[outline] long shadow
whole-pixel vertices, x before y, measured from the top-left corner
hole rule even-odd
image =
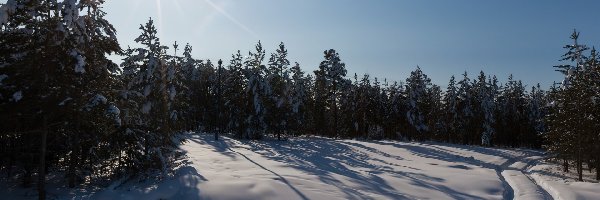
[[[391,186],[376,174],[386,173],[398,178],[410,180],[413,185],[440,191],[450,196],[455,199],[481,199],[479,197],[457,191],[443,185],[444,179],[433,177],[422,173],[418,173],[398,171],[387,165],[395,165],[393,164],[384,162],[385,165],[379,165],[373,164],[374,159],[370,156],[362,152],[355,150],[359,147],[368,151],[396,159],[403,160],[403,158],[396,156],[356,143],[349,143],[341,141],[323,138],[315,138],[298,142],[291,141],[288,143],[272,143],[266,144],[259,142],[250,143],[250,150],[270,159],[285,163],[297,169],[310,174],[317,175],[322,182],[336,186],[350,198],[369,199],[373,198],[362,193],[361,191],[368,191],[379,194],[392,199],[414,199],[419,197],[411,196],[401,193],[398,189]],[[342,175],[358,185],[358,189],[351,189],[352,187],[333,177],[333,175]],[[354,168],[371,170],[367,174],[354,171],[345,166],[350,166]]]
[[[361,173],[345,167],[347,166],[358,167],[373,169],[378,168],[368,163],[368,156],[354,151],[347,146],[336,144],[334,140],[318,138],[296,143],[292,141],[285,143],[273,143],[253,142],[249,143],[250,148],[249,150],[257,153],[266,158],[284,163],[298,170],[317,176],[322,183],[335,186],[345,193],[349,199],[371,199],[373,198],[360,192],[364,190],[376,191],[390,198],[397,199],[410,199],[407,196],[393,190],[393,188],[384,182],[378,182],[359,175]],[[345,184],[333,176],[334,174],[346,176],[356,183],[360,187],[355,189]]]
[[[237,142],[245,143],[235,148],[244,148],[265,158],[283,163],[300,171],[317,176],[321,182],[336,187],[346,194],[349,199],[373,199],[361,191],[368,191],[379,194],[392,199],[411,199],[420,198],[402,193],[381,178],[378,174],[387,173],[395,177],[408,180],[414,185],[442,192],[454,199],[481,199],[479,197],[454,190],[444,185],[445,180],[420,173],[397,171],[391,166],[399,166],[399,165],[374,158],[359,150],[363,150],[386,157],[401,160],[405,159],[359,143],[347,142],[325,138],[296,139],[283,142],[267,141],[237,141],[224,137],[219,141],[215,141],[210,137],[198,136],[191,139],[195,142],[212,145],[215,150],[228,156],[232,156],[228,147]],[[506,182],[501,175],[501,170],[514,162],[515,156],[504,151],[477,147],[473,148],[456,145],[443,145],[464,150],[506,158],[506,162],[499,165],[485,162],[468,157],[464,157],[455,152],[435,146],[436,144],[411,145],[394,142],[368,141],[371,143],[390,146],[406,150],[417,156],[451,162],[458,162],[495,170],[505,188],[503,196],[506,199],[512,199],[513,192],[511,187]],[[239,154],[258,166],[272,173],[297,193],[301,193],[296,189],[282,176],[253,161],[244,155]],[[352,186],[336,178],[341,175],[358,186]],[[362,173],[351,169],[346,166],[356,169],[366,169]],[[463,165],[455,165],[463,168],[468,167]],[[373,163],[383,163],[381,165]]]
[[[449,162],[459,162],[490,169],[494,170],[501,181],[503,185],[504,189],[503,196],[504,199],[513,199],[514,195],[512,187],[508,183],[501,174],[502,170],[506,167],[511,164],[513,158],[505,153],[498,151],[491,151],[487,149],[483,149],[473,150],[475,152],[481,153],[483,154],[488,153],[492,155],[497,155],[501,157],[505,157],[507,160],[506,162],[500,165],[485,162],[475,159],[471,157],[465,157],[447,152],[448,151],[438,148],[434,148],[431,146],[426,147],[425,145],[415,145],[395,143],[383,143],[386,144],[391,145],[397,148],[406,149],[414,155],[421,157],[444,161]],[[375,141],[373,143],[379,143],[381,142]]]
[[[467,148],[461,145],[444,144],[444,146],[449,146],[457,149],[479,153],[481,154],[497,156],[507,160],[501,164],[496,164],[484,162],[471,157],[465,157],[454,154],[455,152],[434,146],[438,144],[429,145],[425,143],[418,145],[410,145],[410,143],[405,144],[393,143],[384,143],[376,141],[372,143],[377,143],[391,145],[395,147],[405,149],[409,151],[414,155],[422,157],[451,162],[464,163],[494,170],[501,181],[505,189],[503,195],[503,199],[510,199],[514,198],[514,192],[512,188],[501,174],[503,170],[510,169],[523,171],[524,169],[509,168],[509,166],[517,161],[526,161],[526,167],[533,164],[531,160],[525,160],[525,158],[532,156],[538,156],[542,153],[533,150],[529,151],[520,152],[519,155],[508,154],[506,149],[496,149],[474,146],[470,146]]]
[[[298,195],[304,200],[309,200],[305,195],[292,185],[289,182],[286,178],[271,170],[256,162],[245,155],[234,150],[230,148],[231,144],[228,144],[225,137],[220,137],[220,140],[214,140],[213,135],[201,134],[191,134],[188,139],[193,142],[200,144],[207,144],[213,147],[215,151],[232,158],[237,154],[243,157],[257,166],[269,172],[278,177],[278,179],[289,187]]]
[[[212,135],[206,134],[189,134],[187,138],[187,140],[203,145],[209,145],[213,147],[213,151],[220,153],[228,157],[233,158],[235,157],[235,153],[232,152],[228,150],[230,145],[226,143],[223,139],[225,138],[221,136],[221,140],[219,140],[215,141]]]
[[[263,169],[275,175],[280,179],[277,179],[281,181],[284,183],[289,187],[304,200],[308,200],[308,198],[301,192],[287,181],[287,179],[275,172],[271,170],[266,168],[262,165],[247,157],[247,156],[232,149],[228,148],[231,151],[240,155],[249,161]]]

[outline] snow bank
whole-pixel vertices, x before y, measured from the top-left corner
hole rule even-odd
[[[502,172],[503,176],[508,183],[514,190],[514,200],[536,200],[545,199],[544,192],[540,190],[538,186],[534,183],[524,174],[520,171],[516,170],[506,170]]]
[[[572,176],[563,176],[556,174],[557,166],[553,164],[545,162],[542,162],[528,170],[530,176],[556,200],[595,200],[600,199],[600,183],[582,182],[574,182]]]

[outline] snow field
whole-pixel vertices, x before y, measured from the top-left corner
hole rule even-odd
[[[240,141],[221,136],[219,141],[214,141],[212,134],[189,133],[185,137],[189,140],[180,147],[187,153],[188,165],[178,169],[175,176],[159,182],[155,181],[116,183],[106,188],[80,188],[74,191],[63,187],[59,190],[49,190],[50,196],[56,199],[88,198],[93,199],[218,199],[230,200],[243,199],[425,199],[518,199],[522,200],[543,199],[598,199],[598,183],[587,183],[569,182],[542,171],[553,165],[542,162],[543,152],[523,149],[499,149],[428,142],[424,143],[389,141],[336,140],[318,137],[293,138],[286,141],[267,140],[261,141]],[[0,194],[19,199],[36,199],[34,189],[20,189],[14,187],[8,191],[0,189]]]

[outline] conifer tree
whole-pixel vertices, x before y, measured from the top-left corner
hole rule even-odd
[[[224,101],[224,105],[227,117],[227,122],[226,129],[241,139],[245,130],[244,116],[246,116],[246,109],[244,109],[247,100],[245,95],[244,88],[246,88],[246,84],[243,66],[243,59],[239,49],[236,54],[232,55],[228,69],[228,75],[226,79],[225,79],[223,95]]]
[[[76,176],[85,176],[84,172],[106,167],[103,162],[110,158],[115,151],[105,145],[115,127],[120,125],[119,109],[113,102],[111,87],[115,85],[116,65],[105,56],[120,51],[113,26],[103,18],[105,14],[99,7],[104,1],[25,1],[9,0],[0,9],[0,78],[0,107],[3,111],[5,119],[1,129],[11,136],[0,138],[7,139],[2,143],[14,145],[9,158],[11,163],[19,163],[25,172],[21,177],[25,186],[31,184],[31,175],[37,169],[39,198],[45,198],[44,182],[46,169],[67,169],[68,185],[74,187]],[[33,133],[25,135],[17,129]]]
[[[125,91],[125,96],[135,98],[135,107],[131,108],[135,112],[130,112],[130,114],[138,114],[138,116],[132,116],[135,124],[139,129],[127,131],[130,133],[140,135],[134,139],[142,140],[133,142],[142,142],[142,149],[132,150],[142,152],[142,154],[134,153],[130,166],[141,164],[142,169],[159,169],[165,174],[172,164],[172,161],[176,155],[174,150],[178,144],[172,139],[175,135],[174,123],[176,116],[171,106],[175,100],[176,94],[174,79],[175,70],[173,66],[168,64],[166,51],[168,47],[162,46],[157,35],[157,31],[151,19],[144,25],[141,25],[142,34],[134,40],[144,46],[142,48],[132,49],[122,65],[127,72],[123,74],[130,78],[126,78],[128,87]]]
[[[430,79],[421,71],[420,67],[417,66],[417,69],[411,73],[410,77],[406,80],[407,106],[408,110],[406,114],[408,121],[413,128],[413,136],[415,136],[421,140],[425,138],[425,134],[427,134],[430,128],[427,124],[425,119],[430,107],[429,102],[426,101],[427,97],[427,93],[431,85]]]
[[[458,134],[458,139],[461,143],[466,144],[468,143],[468,133],[471,129],[470,125],[474,114],[473,113],[472,102],[471,85],[470,80],[466,72],[464,72],[462,80],[458,82],[459,86],[458,91],[458,103],[459,115],[458,130],[459,136]]]
[[[265,103],[271,92],[271,88],[265,76],[267,69],[262,63],[265,56],[265,52],[260,41],[255,47],[256,52],[249,52],[249,56],[244,63],[245,68],[244,72],[247,79],[247,87],[245,93],[248,100],[246,106],[248,116],[245,121],[246,125],[246,138],[251,139],[261,139],[267,129],[266,116],[268,111]]]
[[[458,99],[458,90],[457,92],[455,77],[451,76],[444,98],[443,103],[444,101],[445,121],[445,125],[447,126],[446,130],[446,136],[445,141],[450,142],[454,141],[457,134],[459,122]]]
[[[272,95],[267,99],[267,105],[270,111],[269,115],[268,115],[271,129],[277,134],[278,140],[281,140],[281,133],[286,130],[289,118],[290,110],[290,90],[289,71],[288,66],[291,64],[287,58],[287,51],[283,42],[282,42],[271,56],[268,63],[269,67],[268,68],[267,78],[272,91],[271,92]]]
[[[319,68],[321,69],[326,91],[326,107],[332,123],[329,130],[329,137],[338,137],[339,119],[339,102],[338,102],[342,85],[346,82],[345,77],[347,72],[345,68],[345,64],[341,60],[338,53],[335,50],[332,49],[324,51],[324,56],[325,60],[321,62]]]
[[[306,110],[308,99],[310,98],[308,89],[310,88],[310,83],[307,77],[304,76],[304,73],[300,67],[300,65],[296,62],[294,66],[290,68],[291,78],[290,101],[289,99],[291,110],[290,119],[288,120],[290,125],[290,129],[297,132],[302,132],[303,127],[307,125],[306,117],[307,108]]]

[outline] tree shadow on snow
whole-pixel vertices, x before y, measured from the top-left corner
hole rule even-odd
[[[253,142],[249,143],[250,150],[272,160],[284,163],[292,167],[305,173],[317,176],[321,182],[336,187],[346,194],[348,199],[374,199],[361,191],[368,191],[382,195],[392,199],[412,199],[417,198],[402,193],[388,184],[388,183],[376,174],[386,171],[392,171],[392,168],[388,166],[380,166],[372,164],[368,155],[356,151],[349,146],[341,143],[335,140],[323,138],[314,138],[309,140],[304,140],[300,142],[292,141],[284,143],[273,143]],[[342,176],[349,180],[354,185],[349,185],[336,177]],[[358,169],[366,169],[366,171],[356,171],[349,168],[347,166]]]
[[[212,146],[214,148],[213,151],[220,153],[233,159],[236,155],[237,154],[228,150],[230,145],[224,141],[224,137],[220,137],[220,140],[215,141],[213,135],[211,134],[201,134],[191,133],[185,138],[189,141],[204,145],[204,144]]]
[[[480,199],[480,197],[457,191],[444,185],[445,179],[430,176],[423,173],[400,171],[393,169],[398,167],[407,168],[413,171],[420,171],[414,167],[404,166],[389,162],[370,156],[366,152],[397,160],[404,160],[406,159],[360,143],[319,137],[307,139],[302,138],[285,141],[239,141],[223,137],[217,141],[209,134],[191,136],[189,140],[202,144],[212,145],[213,150],[233,158],[237,152],[230,148],[244,148],[265,158],[285,164],[295,169],[311,175],[317,176],[322,183],[334,186],[346,194],[347,199],[372,199],[376,197],[368,196],[362,191],[367,191],[381,195],[391,199],[415,199],[419,197],[403,193],[401,188],[395,188],[380,176],[384,173],[389,174],[394,177],[410,181],[413,185],[442,192],[454,199]],[[515,161],[533,155],[540,155],[537,151],[524,151],[519,155],[511,154],[508,150],[445,144],[441,147],[431,143],[425,143],[417,145],[406,143],[379,141],[368,141],[367,143],[390,146],[406,150],[416,156],[456,163],[450,167],[467,170],[473,169],[467,165],[478,166],[496,171],[504,185],[509,185],[500,177],[501,170],[506,168]],[[471,157],[461,156],[459,152],[443,148],[445,145],[459,150],[469,151],[481,154],[497,156],[507,160],[501,164],[488,163]],[[241,153],[237,153],[251,162],[275,175],[302,197],[307,198],[281,175],[255,162]],[[504,198],[511,198],[513,188],[507,187],[504,193]]]
[[[411,184],[421,187],[440,191],[455,199],[478,199],[479,197],[457,191],[451,188],[444,186],[445,179],[430,176],[423,173],[396,171],[392,166],[404,167],[413,169],[413,171],[418,171],[418,169],[405,166],[401,166],[378,159],[374,158],[363,152],[356,150],[359,148],[378,155],[404,161],[402,157],[389,154],[380,150],[357,143],[351,143],[338,140],[323,138],[312,138],[307,140],[301,139],[297,141],[295,140],[285,143],[277,143],[253,142],[249,143],[250,148],[249,150],[257,153],[269,159],[284,163],[296,169],[312,175],[318,176],[321,181],[326,184],[335,186],[346,194],[348,199],[371,199],[375,198],[362,193],[367,191],[381,195],[391,199],[416,199],[421,197],[409,195],[401,192],[402,188],[395,188],[379,175],[385,173],[394,177],[406,180],[410,180]],[[342,176],[353,184],[350,185],[336,177]],[[351,170],[356,169],[361,171]]]

